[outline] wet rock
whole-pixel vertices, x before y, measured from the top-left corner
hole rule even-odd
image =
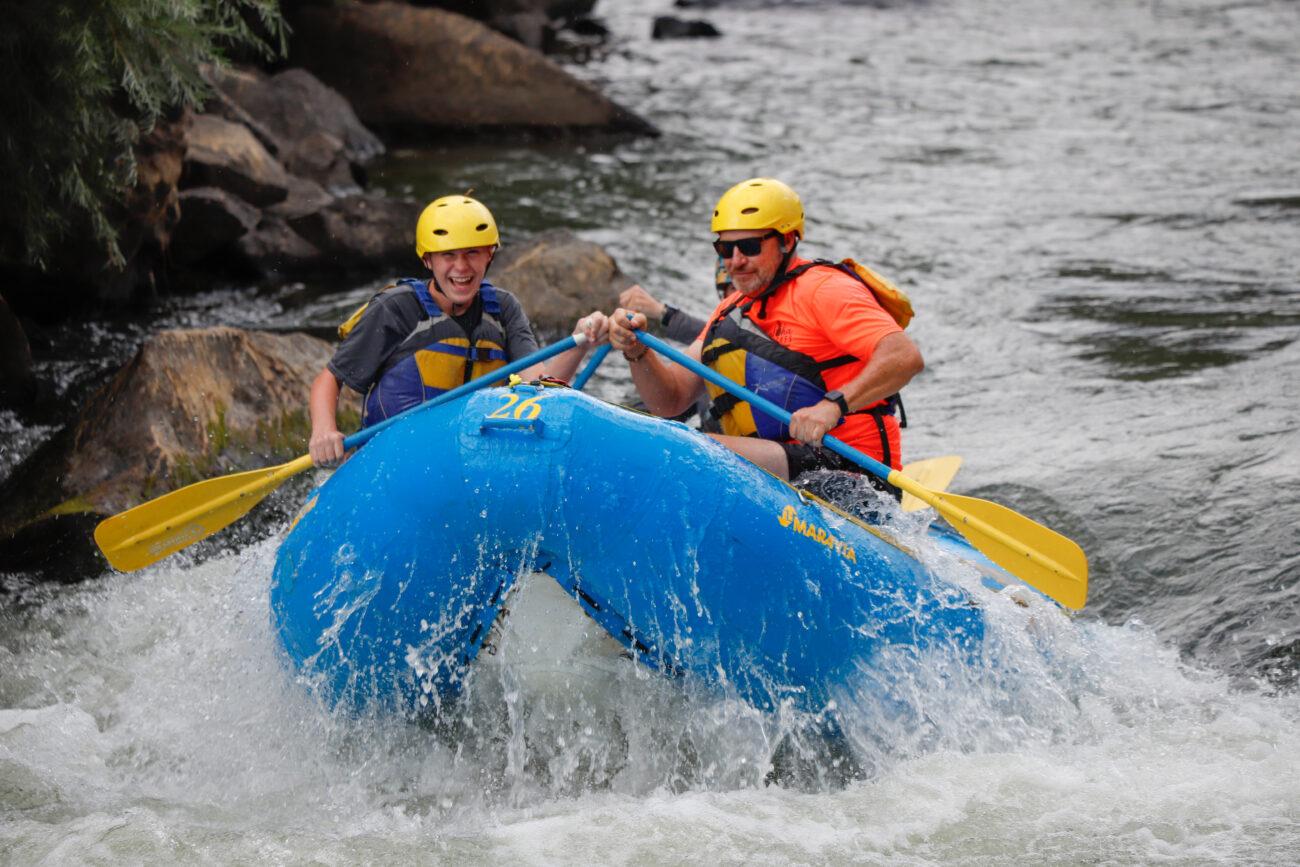
[[[583,240],[567,229],[554,229],[539,234],[521,244],[503,247],[492,268],[492,280],[517,295],[537,332],[561,333],[571,328],[577,319],[595,309],[611,310],[620,292],[634,283],[620,269],[613,257],[597,244]]]
[[[266,214],[286,220],[296,219],[330,206],[336,198],[317,182],[296,176],[289,175],[288,196],[282,201],[266,209]]]
[[[224,102],[254,122],[251,130],[264,129],[276,144],[271,150],[283,163],[288,172],[316,181],[337,194],[359,191],[362,168],[384,152],[384,145],[359,119],[347,99],[305,69],[290,69],[272,76],[253,70],[229,70],[219,75],[213,74],[214,84]]]
[[[538,12],[518,12],[488,19],[486,23],[494,29],[533,50],[546,54],[553,53],[556,43],[556,29],[545,15]]]
[[[381,266],[408,258],[419,207],[411,203],[360,193],[364,175],[362,165],[384,151],[382,143],[362,125],[344,98],[306,71],[294,69],[270,77],[255,71],[208,72],[217,89],[212,114],[192,116],[188,122],[189,152],[183,175],[187,188],[180,198],[181,216],[174,235],[170,261],[192,280],[201,268],[221,276],[305,275],[339,267]]]
[[[289,227],[321,252],[323,261],[319,265],[333,268],[380,264],[409,264],[414,255],[415,226],[424,205],[370,194],[360,194],[336,199],[323,209],[286,221]]]
[[[257,227],[237,240],[238,260],[265,275],[280,275],[302,274],[323,270],[329,266],[330,260],[320,248],[305,239],[289,225],[289,221],[300,220],[330,207],[337,199],[316,182],[290,175],[289,197],[265,210]],[[398,232],[396,246],[406,236]]]
[[[579,36],[585,37],[606,38],[611,34],[608,28],[602,21],[593,18],[581,17],[574,20],[568,24],[567,29]]]
[[[683,20],[670,16],[657,16],[654,21],[652,31],[652,39],[705,38],[719,37],[721,33],[709,22],[701,20]]]
[[[237,242],[238,260],[265,275],[286,276],[296,274],[303,274],[324,269],[328,259],[319,248],[309,242],[287,225],[284,218],[268,213],[254,230],[242,236]]]
[[[217,117],[247,127],[272,156],[281,161],[286,143],[265,124],[232,99],[219,87],[215,86],[211,97],[204,107],[203,114]],[[224,80],[220,75],[228,77],[243,76],[254,77],[257,73],[230,70],[222,73],[209,72],[208,77],[214,80],[214,85]]]
[[[20,466],[0,486],[0,549],[17,555],[26,550],[34,558],[60,544],[68,557],[84,551],[92,544],[84,520],[68,521],[66,515],[90,516],[90,523],[191,483],[229,471],[272,465],[305,453],[309,424],[306,412],[310,383],[332,352],[330,344],[304,334],[280,335],[226,328],[160,332],[147,340],[128,364],[85,406],[76,419]],[[8,561],[6,572],[39,568],[39,563]],[[353,419],[360,417],[354,398],[346,404]],[[61,537],[59,526],[75,527],[77,532]]]
[[[45,582],[75,583],[86,576],[95,574],[103,568],[103,559],[90,542],[100,517],[88,514],[52,514],[25,526],[8,535],[0,535],[0,563],[7,578],[19,574]]]
[[[411,137],[466,130],[555,132],[578,131],[654,134],[653,126],[607,99],[593,87],[569,75],[551,61],[470,18],[438,9],[420,8],[392,2],[363,3],[347,0],[330,6],[303,6],[292,21],[295,33],[291,61],[312,71],[351,102],[364,124]]]
[[[283,200],[288,196],[288,175],[284,168],[268,151],[246,126],[211,115],[192,115],[186,131],[187,150],[182,180],[182,187],[216,187],[227,191],[256,207],[264,207]]]
[[[423,205],[366,193],[334,198],[315,183],[297,178],[290,181],[291,196],[262,212],[225,191],[208,187],[182,192],[182,218],[174,235],[173,264],[180,267],[199,268],[215,274],[246,276],[303,276],[345,269],[378,268],[396,264],[407,265],[413,257],[415,225]]]
[[[295,176],[314,181],[328,189],[334,195],[345,195],[361,192],[365,175],[349,161],[343,157],[344,147],[342,140],[323,130],[317,130],[301,139],[293,151],[288,166]]]
[[[172,236],[171,260],[174,264],[182,266],[199,263],[222,251],[256,228],[261,219],[261,211],[226,190],[213,187],[198,187],[182,191],[179,196],[180,219]]]
[[[98,509],[113,512],[219,472],[260,466],[275,454],[291,456],[305,452],[305,427],[293,419],[304,420],[311,382],[333,351],[327,342],[302,334],[283,335],[221,327],[167,331],[150,337],[126,366],[88,404],[75,425],[74,450],[69,457],[64,485],[88,498]]]

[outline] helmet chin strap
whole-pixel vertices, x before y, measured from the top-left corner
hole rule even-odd
[[[767,302],[773,294],[788,278],[788,270],[797,242],[786,249],[785,235],[781,235],[779,239],[780,250],[783,254],[782,259],[769,284],[754,296],[754,300],[759,301],[759,318],[764,319],[767,315]]]
[[[465,309],[458,312],[456,309],[457,304],[442,288],[435,275],[431,275],[430,282],[433,290],[437,295],[446,300],[450,308],[447,312],[449,315],[458,316],[466,312],[473,303],[473,297],[465,305]]]
[[[769,285],[774,286],[778,285],[782,282],[787,271],[798,241],[786,248],[786,236],[782,235],[778,238],[779,248],[783,255],[780,263],[774,275],[773,279]]]

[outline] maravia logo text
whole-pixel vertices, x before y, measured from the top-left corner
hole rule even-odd
[[[794,505],[787,505],[778,520],[783,527],[791,527],[795,533],[803,535],[834,550],[848,560],[856,563],[855,549],[838,539],[822,527],[806,523],[797,516]]]

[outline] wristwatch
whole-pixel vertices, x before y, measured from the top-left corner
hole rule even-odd
[[[822,399],[836,403],[840,408],[842,416],[846,416],[851,412],[847,401],[843,394],[837,390],[833,390],[825,393]]]
[[[678,309],[670,305],[665,305],[665,310],[661,318],[661,325],[668,326],[671,320],[678,311]]]

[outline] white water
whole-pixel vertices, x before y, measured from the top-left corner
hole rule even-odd
[[[712,264],[703,214],[726,185],[756,172],[789,178],[809,202],[811,252],[876,261],[913,293],[928,371],[909,388],[908,457],[959,452],[967,461],[953,488],[1020,508],[1084,543],[1094,568],[1089,606],[1079,620],[1007,603],[991,606],[988,664],[947,679],[912,671],[900,687],[928,726],[904,732],[868,780],[801,791],[762,785],[781,723],[626,665],[559,669],[560,687],[531,689],[549,666],[526,662],[494,668],[479,681],[469,725],[438,733],[390,719],[338,719],[320,710],[281,665],[267,618],[273,541],[196,564],[182,559],[9,602],[0,613],[0,863],[537,864],[1300,863],[1300,700],[1295,692],[1300,526],[1296,206],[1240,203],[1298,194],[1300,19],[1294,2],[941,1],[890,8],[859,4],[758,4],[706,13],[728,36],[715,43],[649,43],[650,5],[602,0],[601,8],[629,48],[585,72],[668,131],[666,138],[586,154],[525,149],[440,154],[438,185],[488,189],[508,235],[561,222],[610,247],[625,269],[688,310],[706,309]],[[619,397],[627,376],[618,365],[597,375],[598,393]]]
[[[547,647],[539,661],[536,635],[506,636],[500,653],[513,656],[514,669],[488,662],[478,721],[501,736],[459,732],[448,737],[388,719],[336,719],[317,708],[281,666],[266,617],[272,543],[200,564],[112,576],[6,618],[0,718],[0,859],[12,863],[521,863],[1149,863],[1286,862],[1294,860],[1300,792],[1300,706],[1295,697],[1234,691],[1223,676],[1189,669],[1147,627],[1072,622],[1046,605],[1026,609],[1008,602],[990,606],[990,667],[919,697],[934,727],[967,746],[905,754],[868,781],[806,793],[761,785],[771,747],[758,714],[720,700],[682,698],[677,685],[626,662],[555,667],[568,650]],[[680,731],[697,755],[680,759]]]

